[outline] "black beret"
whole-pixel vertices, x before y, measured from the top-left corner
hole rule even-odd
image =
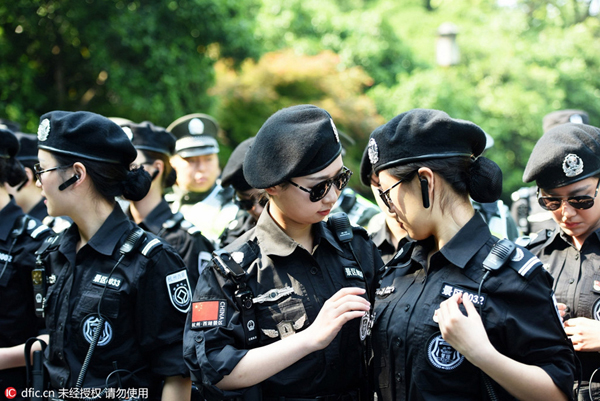
[[[19,132],[20,130],[20,124],[17,123],[7,119],[1,118],[0,119],[0,128],[8,129],[14,133]]]
[[[248,183],[244,177],[243,170],[243,164],[246,152],[251,147],[255,140],[254,136],[243,141],[235,148],[222,171],[221,180],[221,185],[224,187],[230,186],[239,191],[246,191],[253,188]]]
[[[109,119],[94,113],[82,111],[76,112],[54,111],[41,116],[38,131],[38,148],[65,155],[81,157],[87,159],[110,163],[121,164],[128,166],[135,160],[137,153],[130,140],[120,126]]]
[[[16,136],[18,140],[20,145],[20,149],[15,158],[23,162],[27,161],[38,162],[38,153],[37,138],[34,134],[16,133]]]
[[[9,129],[4,128],[0,128],[0,158],[11,158],[15,157],[19,150],[19,142],[17,138],[13,132]]]
[[[174,155],[176,138],[172,134],[161,127],[155,126],[150,122],[146,121],[139,124],[131,123],[127,123],[121,126],[124,131],[131,140],[135,148],[139,150],[143,150],[155,152],[169,156]]]
[[[219,146],[216,138],[219,130],[219,126],[215,119],[208,115],[199,113],[194,113],[178,118],[167,127],[167,131],[171,132],[177,139],[175,153],[183,158],[210,154],[219,153]]]
[[[539,188],[550,189],[565,186],[595,175],[600,172],[600,129],[589,125],[570,123],[556,126],[544,134],[537,142],[527,163],[523,176],[523,182],[535,181]]]
[[[543,117],[543,131],[544,133],[548,131],[552,128],[558,125],[569,123],[589,124],[589,116],[585,111],[581,110],[570,109],[568,110],[560,110],[552,112]]]
[[[462,156],[478,156],[484,151],[486,144],[486,136],[483,130],[472,122],[451,118],[443,111],[424,109],[414,109],[396,116],[381,128],[375,130],[370,137],[368,147],[368,156],[375,173],[396,166],[426,160]]]
[[[263,125],[256,136],[255,142],[247,152],[243,166],[244,175],[247,181],[253,188],[262,189],[272,187],[292,178],[313,174],[325,168],[335,160],[341,153],[342,148],[337,130],[329,113],[321,108],[311,105],[299,105],[279,110],[270,117]]]

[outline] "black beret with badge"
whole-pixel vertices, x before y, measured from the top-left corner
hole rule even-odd
[[[427,109],[413,109],[395,117],[382,127],[378,128],[371,134],[367,149],[369,160],[375,173],[396,166],[426,160],[461,156],[466,157],[472,156],[477,157],[484,151],[486,144],[486,136],[483,130],[475,124],[469,121],[451,118],[443,111]],[[363,175],[361,167],[361,179]]]
[[[216,138],[219,131],[219,126],[215,119],[208,115],[200,113],[195,113],[184,116],[177,119],[167,127],[167,131],[171,132],[177,139],[175,153],[184,158],[219,153],[219,146]]]
[[[174,155],[176,139],[174,135],[163,128],[155,125],[147,121],[138,124],[134,123],[126,123],[121,126],[124,131],[131,140],[135,148],[139,150],[156,152],[169,156]]]
[[[271,187],[282,183],[292,178],[309,175],[324,169],[330,164],[341,154],[342,148],[337,129],[329,113],[323,109],[313,105],[298,105],[279,110],[270,117],[263,125],[256,136],[255,141],[246,154],[243,166],[244,175],[247,181],[253,188],[262,189]]]
[[[38,131],[38,148],[52,152],[92,160],[129,166],[137,158],[137,152],[121,127],[106,117],[94,113],[83,111],[74,112],[60,111],[52,111],[41,116]]]
[[[20,145],[18,140],[14,133],[10,129],[4,128],[0,128],[0,158],[11,158],[15,157],[19,150]]]
[[[548,131],[555,126],[567,123],[589,124],[589,116],[585,111],[581,110],[571,109],[565,110],[560,110],[552,112],[543,117],[543,131],[544,133]]]
[[[255,141],[255,137],[251,137],[241,142],[233,151],[224,168],[223,169],[221,177],[221,186],[226,187],[231,186],[239,191],[246,191],[252,188],[245,179],[243,171],[243,164],[246,153]]]
[[[15,134],[19,142],[20,146],[19,152],[16,154],[16,159],[22,162],[31,162],[38,163],[38,153],[37,139],[36,135],[21,133],[20,132]]]
[[[537,186],[544,189],[556,188],[568,185],[600,173],[600,129],[592,126],[576,123],[569,123],[556,126],[544,134],[535,145],[527,164],[523,176],[523,182],[529,182],[536,181]]]
[[[369,157],[369,147],[366,147],[364,151],[361,159],[360,168],[360,179],[362,184],[366,186],[370,187],[371,183],[371,178],[373,170]],[[376,128],[371,135],[379,135],[374,133],[384,129],[385,124]]]

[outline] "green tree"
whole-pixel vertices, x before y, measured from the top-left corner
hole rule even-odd
[[[50,1],[16,0],[0,4],[0,54],[5,61],[0,68],[0,104],[4,110],[5,117],[25,124],[25,130],[35,131],[39,115],[53,109],[90,110],[109,116],[121,116],[137,121],[148,119],[164,126],[185,113],[207,111],[212,102],[206,91],[213,83],[213,63],[221,56],[239,60],[259,54],[252,37],[256,4],[254,0],[231,0],[219,2],[208,0],[135,1],[61,0]]]

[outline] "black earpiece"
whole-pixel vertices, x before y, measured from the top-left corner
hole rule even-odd
[[[151,177],[151,181],[155,181],[153,180],[158,176],[159,172],[159,170],[157,169],[152,173]]]
[[[423,205],[424,208],[428,208],[430,207],[430,203],[428,191],[428,183],[427,179],[419,177],[421,188],[422,195]]]
[[[58,188],[61,191],[65,190],[67,188],[80,179],[79,175],[75,174],[75,175],[60,185]]]

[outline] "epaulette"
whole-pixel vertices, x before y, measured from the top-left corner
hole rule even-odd
[[[213,265],[219,274],[226,276],[230,276],[235,281],[241,280],[246,273],[246,269],[259,255],[259,248],[256,242],[251,240],[244,243],[238,248],[233,250],[227,251],[223,249],[213,252]]]
[[[30,237],[34,239],[38,238],[39,235],[46,232],[50,231],[54,232],[49,227],[35,220],[31,219],[29,219],[27,223],[27,232]]]
[[[148,258],[150,258],[155,255],[158,250],[162,248],[163,244],[158,237],[150,237],[146,235],[139,249],[141,254]]]
[[[544,229],[536,233],[530,233],[530,235],[517,238],[514,242],[520,246],[528,249],[532,249],[539,245],[544,243],[554,234],[554,230]]]
[[[190,222],[186,220],[182,220],[180,224],[180,227],[185,230],[191,235],[201,234],[201,229],[196,226]]]
[[[530,279],[529,278],[535,270],[543,265],[539,258],[525,248],[517,246],[508,265],[520,275],[526,279]]]
[[[165,221],[162,225],[163,230],[168,231],[172,230],[178,227],[184,219],[184,217],[182,213],[181,212],[177,212],[170,218]]]
[[[352,229],[354,233],[356,233],[360,234],[362,236],[366,239],[370,239],[369,234],[367,230],[364,227],[356,225],[355,227],[353,224]]]

